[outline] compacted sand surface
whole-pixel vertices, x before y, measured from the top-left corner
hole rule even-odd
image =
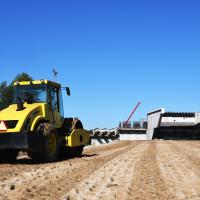
[[[19,158],[16,162],[0,164],[0,200],[27,200],[31,199],[36,200],[55,200],[59,199],[64,200],[105,200],[110,200],[114,199],[121,200],[125,199],[130,200],[138,199],[136,200],[144,199],[148,200],[157,199],[165,200],[166,199],[191,199],[200,200],[200,141],[162,141],[156,140],[154,141],[126,141],[86,148],[82,157],[73,159],[63,160],[54,163],[38,164],[27,158]]]

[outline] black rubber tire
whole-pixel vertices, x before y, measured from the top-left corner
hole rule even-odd
[[[72,126],[73,118],[65,118],[62,126],[60,131],[60,135],[65,136],[69,134],[70,134]]]
[[[63,136],[69,135],[71,132],[73,127],[74,130],[75,129],[83,129],[83,126],[81,121],[79,120],[77,120],[75,125],[76,126],[72,127],[73,125],[73,118],[65,118],[59,134]]]
[[[57,160],[58,158],[58,153],[59,149],[58,140],[57,134],[55,128],[54,130],[52,129],[49,134],[50,135],[44,136],[43,137],[43,146],[42,151],[40,155],[42,161],[47,162],[53,162]],[[55,141],[55,146],[53,151],[51,145],[49,141],[49,137],[54,137]]]
[[[60,152],[59,156],[62,158],[67,158],[80,157],[83,151],[83,146],[74,147],[70,147],[66,146],[66,142],[67,141],[63,140],[62,145],[59,152]],[[75,119],[76,124],[73,124],[74,120],[73,118],[65,118],[62,126],[60,135],[65,136],[70,134],[73,128],[74,129],[83,129],[83,126],[81,121],[77,119]]]
[[[73,147],[73,153],[74,157],[80,157],[82,154],[84,146],[82,144],[81,146]]]
[[[75,127],[73,128],[76,129],[83,129],[83,126],[81,121],[79,119],[76,123]]]
[[[80,157],[82,154],[84,146],[79,146],[77,147],[64,147],[60,148],[60,157],[63,158],[69,158]]]
[[[66,159],[75,157],[74,154],[73,148],[66,146],[65,147],[61,147],[60,149],[60,153],[59,151],[60,155],[59,153],[60,158],[65,159],[66,157]]]
[[[51,124],[47,123],[43,123],[38,126],[37,133],[35,133],[41,135],[41,141],[37,141],[41,143],[41,148],[37,151],[32,151],[28,152],[28,155],[33,159],[37,161],[46,162],[53,162],[57,160],[58,159],[59,151],[60,146],[58,137],[57,132],[57,131]]]
[[[18,150],[8,149],[4,149],[6,150],[0,150],[0,160],[1,164],[3,162],[11,162],[16,160],[18,154]]]

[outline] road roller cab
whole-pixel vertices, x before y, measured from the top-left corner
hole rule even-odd
[[[59,155],[80,156],[84,145],[88,143],[89,139],[89,135],[87,131],[83,129],[83,126],[80,120],[76,118],[64,118],[62,95],[62,89],[66,90],[68,95],[70,95],[70,91],[68,87],[64,89],[60,84],[46,80],[40,80],[36,81],[15,82],[14,87],[13,102],[11,105],[0,112],[0,160],[6,158],[15,158],[19,150],[26,150],[30,157],[44,161],[50,162],[56,160]]]

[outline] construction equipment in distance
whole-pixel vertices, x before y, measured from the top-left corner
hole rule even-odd
[[[46,80],[36,80],[37,81],[14,82],[14,88],[13,103],[8,107],[0,112],[0,160],[12,160],[16,158],[18,153],[20,150],[27,151],[28,155],[33,159],[39,160],[43,162],[52,162],[57,160],[59,156],[68,156],[72,157],[81,155],[83,150],[84,145],[88,143],[89,139],[89,133],[85,130],[83,128],[81,121],[77,118],[64,118],[62,95],[61,89],[66,89],[67,94],[70,95],[70,90],[68,87],[62,88],[60,84]]]
[[[126,121],[119,124],[119,127],[122,128],[129,128],[130,126],[130,120],[138,108],[141,104],[141,102],[138,102],[137,104],[131,112],[131,113]]]

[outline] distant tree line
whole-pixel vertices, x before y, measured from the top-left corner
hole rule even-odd
[[[23,73],[17,75],[13,81],[12,80],[11,84],[7,84],[7,81],[4,81],[0,83],[0,110],[1,110],[7,107],[11,104],[12,104],[13,100],[13,83],[16,81],[28,81],[33,80],[31,76],[30,76],[26,73],[23,72]]]

